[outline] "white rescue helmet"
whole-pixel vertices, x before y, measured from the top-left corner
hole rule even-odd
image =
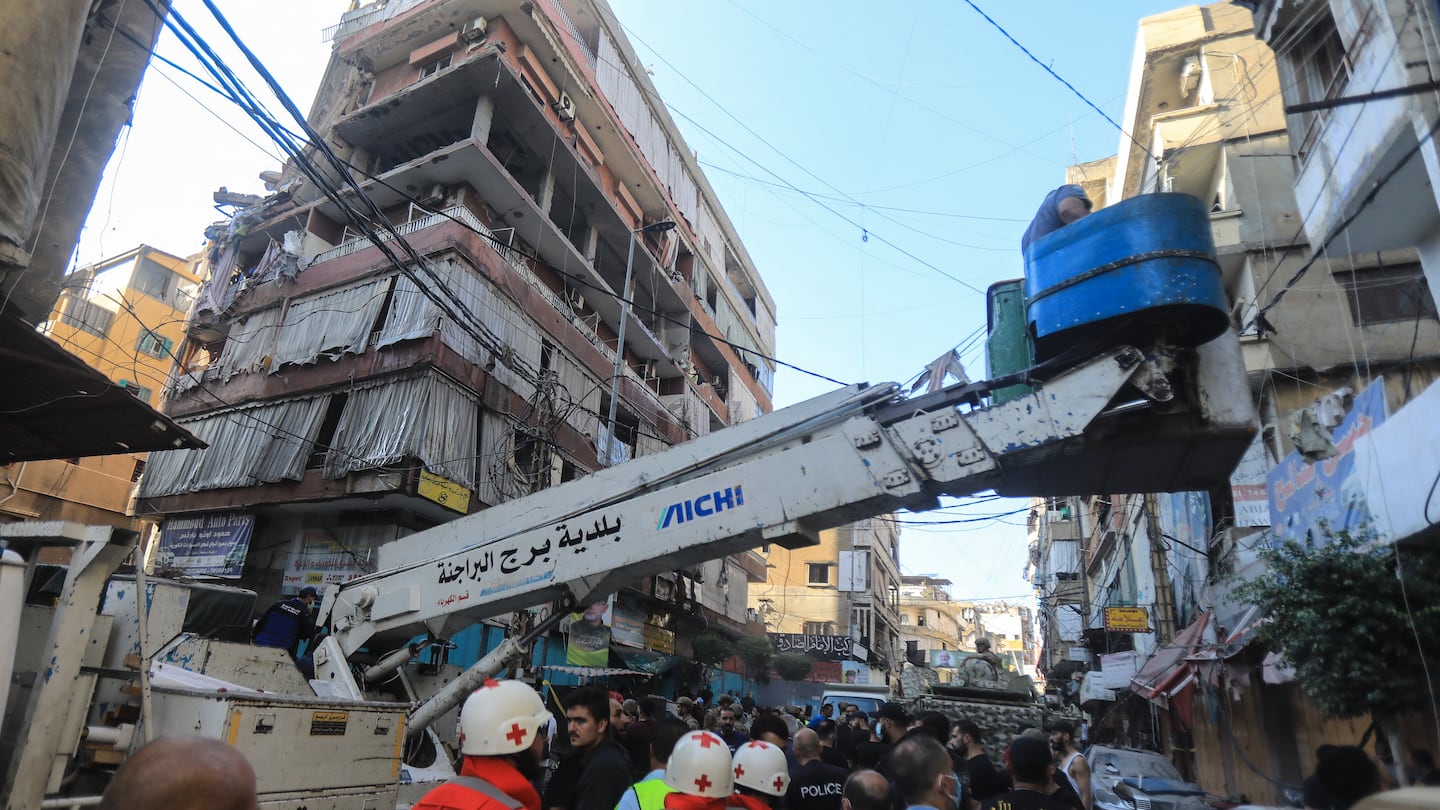
[[[730,748],[717,734],[705,731],[691,731],[678,740],[667,762],[663,780],[666,785],[683,794],[708,798],[723,798],[731,795],[734,789]]]
[[[774,796],[785,796],[790,782],[790,777],[787,758],[783,750],[768,742],[754,740],[740,745],[733,758],[734,781],[736,785]]]
[[[538,694],[531,687],[520,681],[488,679],[466,699],[459,716],[460,751],[465,756],[505,756],[523,751],[532,745],[536,735],[552,718]]]

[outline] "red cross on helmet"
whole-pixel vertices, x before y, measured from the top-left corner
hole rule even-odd
[[[461,754],[468,756],[504,756],[528,749],[533,743],[536,735],[552,718],[538,694],[523,682],[507,680],[503,681],[488,680],[467,698],[460,713],[459,726]]]
[[[683,736],[676,744],[667,763],[664,776],[664,784],[683,794],[708,798],[720,798],[732,795],[734,788],[731,757],[728,746],[714,733],[702,731],[692,731]]]
[[[783,750],[772,744],[761,741],[754,741],[739,747],[732,758],[736,784],[768,795],[785,796],[790,779],[787,759]]]

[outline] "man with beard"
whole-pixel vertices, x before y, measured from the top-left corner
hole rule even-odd
[[[532,782],[539,777],[544,736],[541,732],[551,717],[538,695],[526,684],[516,681],[488,680],[468,697],[461,711],[459,722],[462,763],[460,776],[433,789],[412,807],[419,810],[541,810],[541,800]]]
[[[737,719],[735,709],[729,705],[724,705],[719,711],[719,721],[716,731],[730,749],[732,753],[742,745],[750,741],[750,737],[736,726]]]
[[[1050,744],[1058,760],[1058,773],[1064,776],[1080,799],[1086,810],[1093,810],[1093,796],[1091,788],[1091,773],[1087,760],[1078,750],[1075,744],[1075,726],[1067,721],[1057,721],[1050,726]]]

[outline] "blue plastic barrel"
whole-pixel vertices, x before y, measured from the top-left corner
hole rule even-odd
[[[1202,201],[1187,194],[1161,193],[1138,196],[1100,210],[1033,242],[1025,254],[1027,316],[1036,340],[1036,361],[1044,361],[1072,351],[1080,357],[1120,345],[1145,346],[1159,341],[1178,346],[1196,346],[1223,334],[1230,320],[1207,211]]]

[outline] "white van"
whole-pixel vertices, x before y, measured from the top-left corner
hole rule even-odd
[[[882,703],[893,699],[890,686],[881,684],[845,684],[836,683],[825,685],[820,705],[831,704],[847,703],[852,704],[873,717]]]

